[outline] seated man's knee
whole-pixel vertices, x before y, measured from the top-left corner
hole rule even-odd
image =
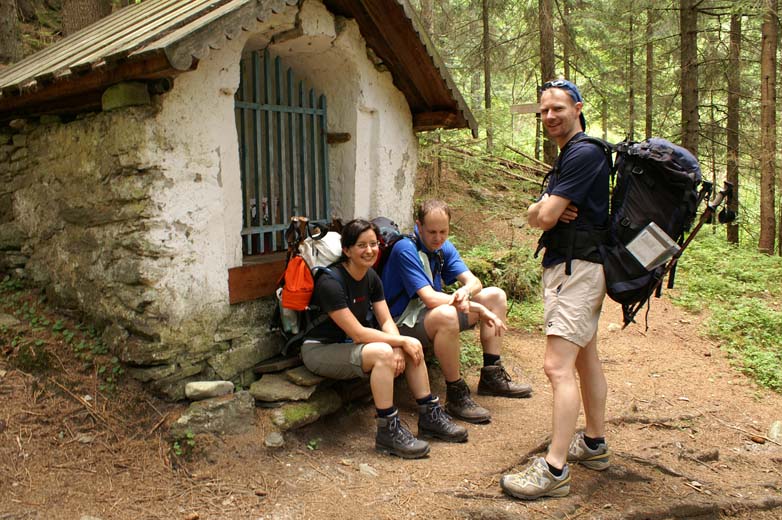
[[[483,288],[475,300],[490,308],[496,308],[498,307],[507,308],[507,295],[503,289],[496,287],[487,287]]]
[[[426,325],[427,331],[432,330],[441,331],[445,330],[458,333],[459,329],[459,317],[458,312],[454,306],[450,305],[441,305],[428,312],[426,318]]]

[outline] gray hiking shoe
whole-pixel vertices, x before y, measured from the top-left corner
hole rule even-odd
[[[501,361],[497,360],[492,366],[486,366],[481,369],[480,379],[477,389],[477,394],[517,398],[529,397],[532,392],[532,387],[528,384],[519,384],[512,381],[510,376],[502,365]]]
[[[376,450],[382,452],[398,456],[402,458],[411,459],[420,458],[426,456],[430,450],[429,444],[416,438],[400,421],[397,410],[390,417],[377,417]]]
[[[447,400],[445,408],[450,415],[461,419],[471,423],[485,423],[491,421],[491,415],[489,411],[475,403],[471,398],[469,388],[464,380],[460,379],[457,383],[447,385]]]
[[[418,437],[433,437],[448,442],[466,442],[468,437],[468,432],[466,428],[453,422],[451,418],[443,409],[439,403],[439,398],[435,398],[428,403],[422,405],[418,405],[419,412],[418,429]]]
[[[593,450],[588,447],[584,440],[584,432],[577,432],[570,444],[567,457],[567,462],[576,462],[581,464],[590,469],[601,471],[607,469],[610,465],[609,461],[611,453],[606,443],[600,443],[597,448]]]
[[[544,497],[563,497],[568,495],[570,490],[570,480],[569,467],[565,465],[561,477],[556,477],[551,473],[546,462],[543,457],[536,457],[531,465],[519,473],[506,475],[501,478],[500,485],[503,491],[511,496],[525,500],[531,500]]]

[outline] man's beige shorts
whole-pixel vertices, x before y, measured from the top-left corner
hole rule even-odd
[[[581,347],[585,347],[596,333],[600,314],[606,290],[603,266],[600,264],[574,259],[571,266],[571,276],[565,275],[565,262],[544,270],[542,281],[544,290],[544,315],[546,335],[559,336]]]

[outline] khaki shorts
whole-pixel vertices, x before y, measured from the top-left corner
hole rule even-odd
[[[571,266],[572,271],[570,276],[566,275],[564,262],[544,270],[543,276],[544,300],[544,318],[546,335],[559,336],[581,347],[585,347],[597,332],[598,322],[606,290],[603,266],[600,264],[574,259]]]
[[[362,368],[362,350],[366,344],[342,343],[329,344],[316,342],[305,342],[301,347],[301,353],[304,364],[309,370],[318,375],[329,378],[342,380],[358,378],[368,378],[369,374],[365,373]]]

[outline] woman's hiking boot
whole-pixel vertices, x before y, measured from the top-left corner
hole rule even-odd
[[[522,384],[514,383],[508,373],[504,368],[499,360],[492,365],[483,367],[481,370],[479,383],[477,389],[478,395],[487,395],[517,398],[522,398],[531,396],[532,392],[532,387],[528,384]]]
[[[418,405],[419,414],[418,427],[418,437],[433,437],[448,442],[466,442],[468,438],[468,432],[466,428],[453,422],[451,418],[440,405],[439,398],[435,397],[433,400],[427,403]]]
[[[377,417],[376,451],[387,453],[408,459],[414,459],[426,456],[430,450],[429,444],[425,441],[417,439],[400,421],[397,410],[393,414],[387,417]]]
[[[590,469],[598,471],[602,471],[606,469],[610,466],[610,457],[611,453],[605,442],[599,443],[596,449],[592,449],[588,447],[584,439],[584,432],[578,432],[574,437],[569,447],[567,458],[567,462],[577,462]]]
[[[471,423],[485,423],[491,421],[491,416],[490,412],[473,401],[471,397],[469,388],[464,380],[462,379],[454,383],[447,384],[446,404],[445,409],[451,416],[464,420]]]

